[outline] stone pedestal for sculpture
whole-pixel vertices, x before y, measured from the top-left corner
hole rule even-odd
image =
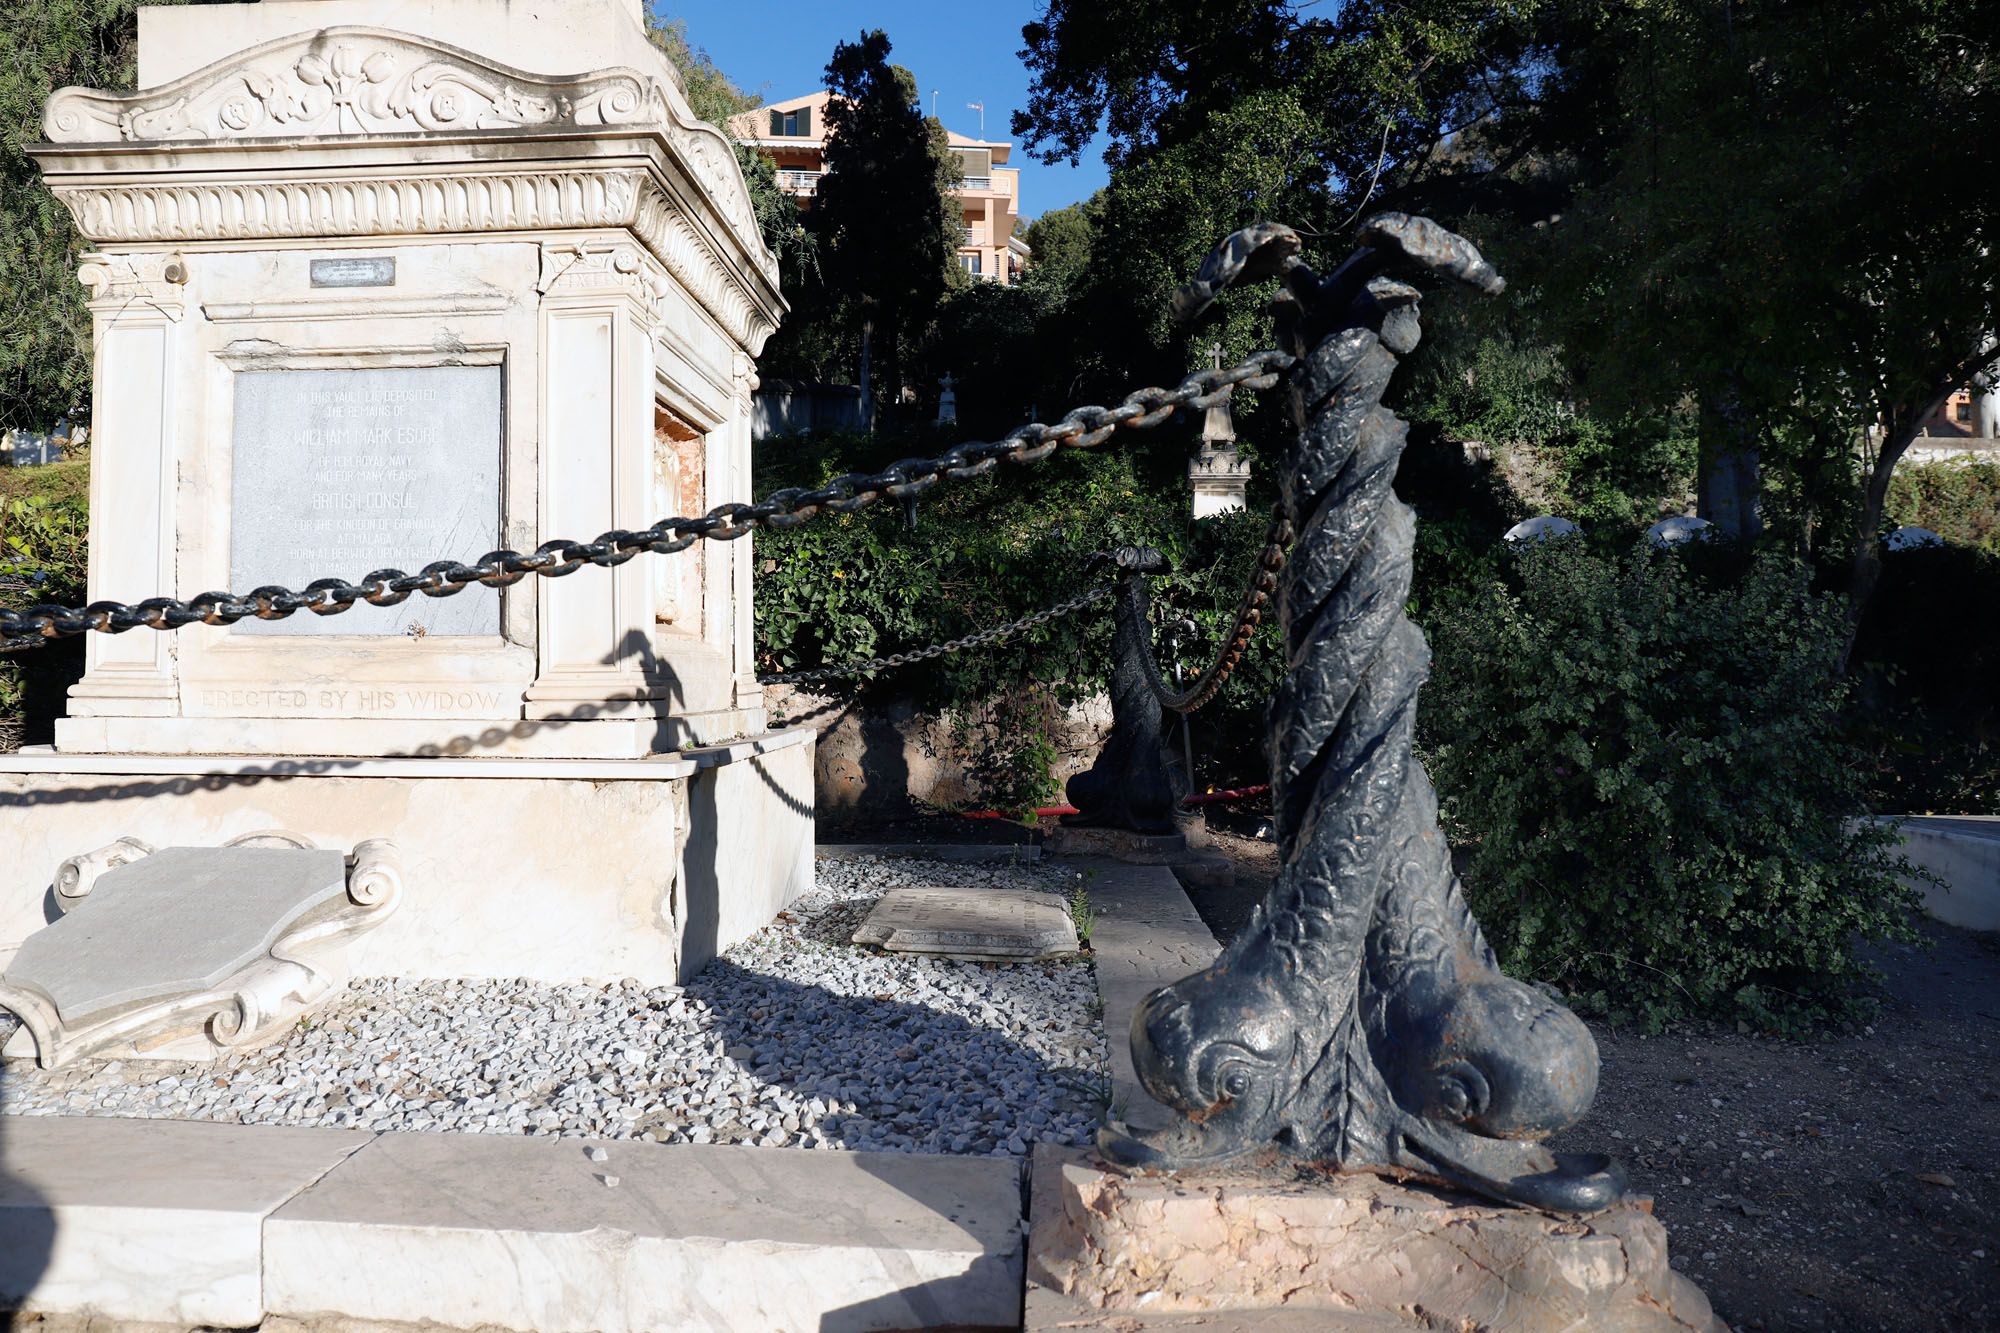
[[[372,575],[630,529],[748,497],[754,359],[786,310],[730,141],[693,115],[673,64],[647,40],[638,0],[271,0],[140,10],[137,91],[58,90],[29,152],[93,249],[79,261],[94,325],[90,598],[132,601]],[[811,735],[769,733],[754,661],[750,538],[573,574],[341,612],[92,637],[53,748],[0,760],[0,951],[42,925],[40,903],[63,856],[129,832],[157,844],[213,844],[258,827],[294,827],[326,846],[393,837],[425,892],[356,955],[364,974],[675,982],[769,918],[812,882]]]
[[[1669,1267],[1665,1231],[1641,1203],[1629,1202],[1582,1219],[1566,1219],[1370,1175],[1301,1172],[1288,1184],[1282,1171],[1217,1169],[1138,1177],[1105,1169],[1084,1153],[1042,1146],[1035,1155],[1027,1328],[1032,1329],[1145,1328],[1175,1312],[1314,1312],[1320,1329],[1397,1328],[1514,1333],[1725,1333],[1699,1289]]]
[[[347,856],[291,834],[265,832],[219,848],[176,847],[155,851],[131,837],[63,863],[54,894],[64,916],[27,939],[0,975],[0,1004],[24,1022],[4,1054],[34,1057],[49,1069],[89,1055],[193,1061],[264,1042],[330,997],[348,976],[344,945],[396,911],[404,888],[400,855],[386,840],[365,841]]]

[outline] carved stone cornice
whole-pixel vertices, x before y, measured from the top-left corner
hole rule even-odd
[[[626,228],[728,333],[756,353],[776,327],[772,316],[751,299],[716,248],[684,211],[672,205],[646,169],[622,168],[543,171],[507,169],[428,176],[354,176],[332,180],[208,179],[199,182],[83,185],[57,181],[53,187],[84,235],[97,244],[116,245],[334,237],[401,236]],[[142,257],[115,256],[103,262],[122,264]]]
[[[156,307],[169,313],[177,312],[184,305],[184,286],[188,276],[185,261],[177,254],[155,253],[102,254],[92,252],[79,257],[78,281],[89,290],[91,304],[125,305],[139,303]]]
[[[43,130],[53,145],[134,146],[271,140],[408,140],[428,135],[501,139],[574,134],[595,129],[645,130],[658,135],[689,173],[754,268],[775,285],[776,261],[763,243],[734,148],[719,130],[694,118],[678,88],[639,69],[621,68],[568,76],[543,76],[520,71],[434,39],[369,27],[345,26],[292,35],[241,52],[160,87],[121,95],[70,86],[53,93],[44,112]],[[454,207],[451,201],[414,201],[398,187],[425,182],[356,181],[298,187],[333,194],[324,204],[269,183],[255,186],[241,225],[282,229],[291,215],[308,214],[304,230],[268,230],[251,234],[331,235],[319,215],[348,201],[367,234],[389,229],[369,221],[422,203],[427,216]],[[135,215],[124,230],[144,228],[146,213],[199,220],[210,206],[226,215],[234,202],[227,186],[127,187],[95,197],[85,191],[73,207],[99,217],[123,206]],[[506,206],[504,199],[458,205],[467,210]],[[213,225],[238,225],[226,216]]]

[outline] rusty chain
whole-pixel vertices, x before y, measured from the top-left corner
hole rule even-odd
[[[1232,631],[1204,671],[1184,691],[1170,688],[1149,645],[1140,662],[1161,706],[1176,713],[1192,713],[1211,701],[1235,671],[1278,586],[1278,576],[1293,538],[1293,524],[1282,504],[1274,506],[1265,542],[1238,603]]]
[[[587,565],[616,567],[642,552],[671,554],[702,540],[732,540],[760,528],[785,530],[826,512],[849,513],[868,508],[886,497],[912,501],[943,480],[963,480],[984,475],[1000,462],[1027,464],[1041,461],[1059,448],[1086,448],[1102,443],[1120,428],[1143,429],[1156,426],[1184,407],[1204,409],[1224,399],[1233,388],[1268,389],[1297,363],[1291,354],[1267,349],[1230,368],[1192,373],[1171,390],[1152,386],[1130,394],[1116,407],[1087,406],[1072,410],[1054,425],[1031,423],[994,442],[964,442],[936,457],[902,459],[877,473],[847,473],[818,488],[785,488],[756,503],[724,503],[701,517],[668,517],[641,531],[610,530],[589,543],[550,539],[528,554],[497,549],[470,565],[450,560],[436,561],[415,574],[386,568],[356,584],[333,578],[317,580],[301,591],[266,585],[243,595],[211,591],[187,600],[156,596],[135,605],[100,600],[82,608],[38,604],[20,612],[0,608],[0,652],[93,632],[121,633],[138,627],[168,632],[194,624],[225,626],[244,619],[282,620],[301,610],[324,616],[344,612],[358,602],[394,607],[416,593],[443,598],[475,585],[507,587],[530,575],[559,578]]]
[[[1004,640],[1014,634],[1055,620],[1109,597],[1114,591],[1113,585],[1101,585],[1079,595],[1010,622],[922,648],[850,664],[758,676],[759,684],[807,684],[867,673],[887,667],[901,666]]]

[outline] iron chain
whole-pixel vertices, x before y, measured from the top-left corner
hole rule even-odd
[[[1169,687],[1149,644],[1142,656],[1142,665],[1161,706],[1176,713],[1192,713],[1213,699],[1233,673],[1278,586],[1278,576],[1293,538],[1293,524],[1282,504],[1274,507],[1264,546],[1240,598],[1231,634],[1199,677],[1184,691]]]
[[[803,671],[758,676],[759,684],[808,684],[868,673],[887,667],[903,666],[1003,640],[1023,630],[1040,626],[1076,612],[1111,595],[1115,589],[1110,585],[1104,585],[1013,621],[922,648],[846,665],[815,668]]]
[[[1095,447],[1121,428],[1144,429],[1160,424],[1182,408],[1204,409],[1224,400],[1235,387],[1261,390],[1272,386],[1297,363],[1289,353],[1266,350],[1233,367],[1190,374],[1175,389],[1149,388],[1130,393],[1117,407],[1077,407],[1055,424],[1031,423],[994,442],[962,443],[936,457],[903,459],[876,473],[847,473],[818,488],[785,488],[756,503],[724,503],[700,517],[666,518],[641,531],[610,530],[589,543],[554,539],[527,553],[498,549],[470,565],[451,560],[436,561],[415,574],[389,569],[374,572],[357,584],[334,578],[321,579],[298,591],[270,585],[242,594],[207,592],[188,600],[154,596],[135,605],[100,600],[82,608],[38,604],[22,612],[0,609],[0,651],[93,632],[120,633],[137,628],[170,631],[194,624],[225,626],[247,618],[279,620],[303,610],[318,615],[336,615],[359,603],[396,606],[416,593],[443,598],[475,585],[506,587],[530,575],[559,578],[587,565],[615,567],[643,552],[670,554],[701,540],[732,540],[758,529],[785,530],[827,512],[854,513],[887,498],[913,501],[941,481],[981,477],[1002,461],[1023,465],[1043,460],[1057,449]]]

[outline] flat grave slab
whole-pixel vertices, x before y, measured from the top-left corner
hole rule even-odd
[[[51,1000],[67,1025],[142,1002],[212,989],[260,958],[304,915],[346,894],[345,857],[335,850],[256,847],[168,848],[103,874],[89,894],[56,923],[28,938],[5,970],[6,982],[36,989]]]
[[[852,936],[855,943],[877,945],[890,951],[989,961],[1024,961],[1078,951],[1079,939],[1066,902],[1055,895],[1029,890],[919,886],[894,888],[883,896]]]

